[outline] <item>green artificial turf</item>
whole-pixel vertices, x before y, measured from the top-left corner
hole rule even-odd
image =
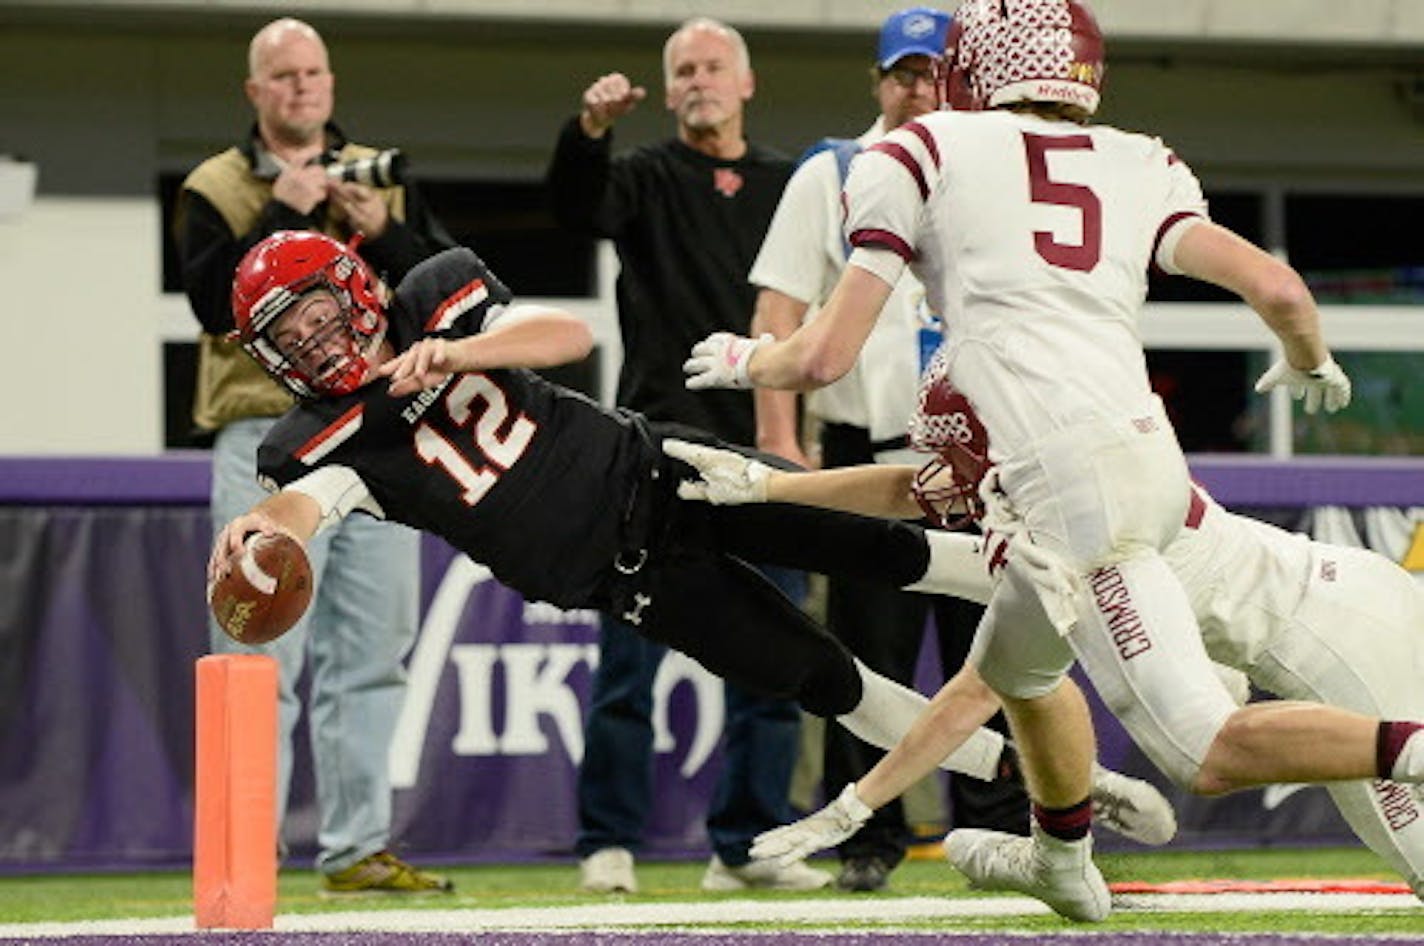
[[[441,869],[457,884],[454,895],[413,899],[399,898],[324,899],[318,896],[318,880],[310,870],[287,869],[280,876],[278,912],[285,914],[388,909],[438,909],[567,906],[606,900],[576,891],[577,869],[571,862],[541,865],[487,865]],[[78,920],[182,916],[191,914],[191,878],[185,871],[159,873],[13,876],[0,877],[0,923],[69,922]],[[1370,878],[1397,881],[1370,852],[1354,848],[1102,853],[1098,860],[1109,881],[1161,881],[1192,879]],[[1205,914],[1122,909],[1096,929],[1138,929],[1386,934],[1424,937],[1424,907],[1402,911],[1346,915],[1291,911]],[[698,886],[704,862],[643,862],[638,865],[641,893],[621,898],[630,904],[696,900],[721,896],[702,893]],[[867,897],[953,897],[970,895],[963,877],[939,861],[909,861],[897,869],[887,890]],[[1063,930],[1071,926],[1055,917],[972,918],[954,922],[957,930]],[[838,891],[805,893],[744,892],[729,896],[763,899],[806,899],[849,896]],[[940,927],[944,921],[896,921],[898,929]]]

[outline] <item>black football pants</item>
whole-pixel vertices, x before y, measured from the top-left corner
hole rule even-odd
[[[646,581],[650,599],[637,630],[694,658],[718,676],[763,695],[796,699],[808,712],[828,718],[851,711],[861,700],[861,681],[849,652],[746,562],[754,561],[828,574],[867,573],[898,588],[922,577],[928,560],[928,547],[921,530],[907,524],[797,506],[774,504],[722,507],[677,501],[672,512],[669,545],[648,564]]]

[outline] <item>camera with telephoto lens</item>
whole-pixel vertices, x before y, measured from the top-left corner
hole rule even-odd
[[[359,183],[380,188],[404,185],[407,160],[399,149],[389,149],[370,156],[354,160],[327,164],[325,168],[328,176],[334,180]]]

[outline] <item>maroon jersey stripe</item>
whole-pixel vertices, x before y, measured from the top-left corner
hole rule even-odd
[[[1190,217],[1199,217],[1199,214],[1185,211],[1180,211],[1170,215],[1159,227],[1154,237],[1150,257],[1154,265],[1161,242],[1165,235],[1177,222]]]
[[[848,240],[852,246],[876,246],[889,249],[898,255],[908,263],[914,261],[915,253],[908,243],[897,235],[886,230],[874,229],[863,229],[852,232]]]
[[[929,186],[919,163],[910,153],[907,149],[895,142],[882,141],[871,146],[868,150],[883,153],[893,158],[898,162],[910,173],[916,184],[922,200],[927,199],[929,194]]]
[[[931,132],[920,123],[916,121],[912,121],[903,126],[905,130],[916,135],[923,143],[933,165],[936,170],[940,169],[941,161],[936,142]]]

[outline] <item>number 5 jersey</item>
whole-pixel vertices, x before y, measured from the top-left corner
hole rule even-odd
[[[1001,110],[982,112],[941,112],[918,118],[868,148],[853,164],[845,189],[847,238],[854,247],[896,254],[924,282],[930,307],[945,319],[945,363],[956,387],[970,399],[1001,454],[1009,454],[1049,433],[1094,417],[1117,416],[1150,398],[1137,320],[1146,296],[1148,267],[1154,263],[1170,272],[1175,243],[1191,224],[1206,218],[1206,206],[1195,176],[1160,140],[1103,126],[1085,126]]]

